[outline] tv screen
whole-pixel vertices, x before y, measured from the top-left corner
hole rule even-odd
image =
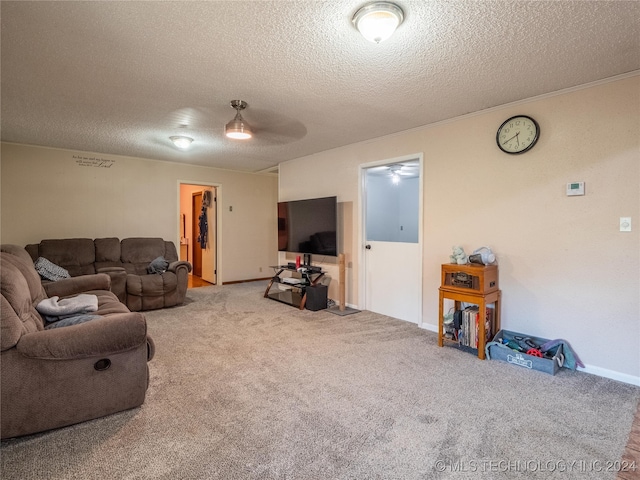
[[[337,256],[337,196],[284,202],[278,202],[278,245],[279,251],[333,256]]]

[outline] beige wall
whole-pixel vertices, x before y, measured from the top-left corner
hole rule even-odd
[[[424,191],[423,326],[436,330],[440,265],[448,260],[452,245],[461,244],[467,252],[484,245],[492,246],[499,259],[500,284],[503,296],[503,328],[542,337],[568,339],[591,372],[640,384],[640,76],[634,75],[455,119],[450,121],[330,151],[280,164],[279,200],[334,195],[354,208],[349,224],[342,227],[354,230],[350,243],[344,247],[352,263],[347,282],[348,303],[358,305],[358,256],[360,251],[359,198],[359,165],[419,153],[424,153]],[[542,130],[539,143],[524,155],[504,155],[495,144],[496,129],[506,118],[516,114],[528,114],[538,121]],[[586,196],[568,198],[564,193],[567,182],[585,181]],[[632,216],[633,232],[619,232],[620,216]]]
[[[269,266],[277,262],[277,236],[276,223],[277,177],[244,173],[120,156],[1,143],[1,242],[21,245],[37,242],[45,238],[158,236],[179,243],[179,183],[219,185],[218,198],[222,205],[220,240],[223,254],[218,264],[222,282],[268,277]]]

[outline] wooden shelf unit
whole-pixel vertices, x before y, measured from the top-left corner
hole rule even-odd
[[[498,287],[498,272],[497,265],[491,265],[487,266],[471,264],[464,265],[450,264],[443,264],[441,286],[439,290],[439,319],[438,344],[441,348],[445,343],[458,344],[458,341],[446,338],[444,332],[444,299],[454,300],[455,310],[460,310],[462,302],[478,305],[481,315],[478,324],[478,343],[477,354],[479,359],[485,359],[486,332],[485,325],[486,306],[494,304],[494,313],[492,321],[492,332],[493,336],[500,328],[500,306],[501,292]]]

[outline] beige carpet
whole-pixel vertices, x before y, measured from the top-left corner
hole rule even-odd
[[[147,313],[149,328],[157,346],[156,358],[150,363],[151,383],[145,404],[140,408],[74,426],[2,443],[2,479],[340,479],[541,478],[615,479],[615,471],[605,472],[606,462],[620,461],[640,396],[640,388],[564,369],[556,376],[526,370],[497,361],[483,361],[452,348],[438,348],[436,336],[411,324],[366,311],[343,317],[324,312],[301,311],[261,297],[266,283],[206,287],[190,290],[185,306]]]

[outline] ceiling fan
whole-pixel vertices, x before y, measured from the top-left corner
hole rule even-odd
[[[391,177],[394,183],[402,177],[410,178],[419,176],[420,170],[419,161],[412,161],[410,162],[397,163],[368,168],[374,175]]]
[[[299,121],[271,111],[249,108],[248,103],[242,100],[232,100],[229,105],[236,110],[236,116],[225,125],[225,135],[230,138],[248,140],[266,145],[276,145],[289,143],[303,138],[307,132],[306,127]]]
[[[249,103],[242,100],[232,100],[227,104],[216,102],[215,106],[199,107],[186,107],[170,112],[168,121],[173,125],[168,137],[184,138],[188,141],[196,143],[211,140],[212,136],[218,138],[235,129],[239,130],[240,134],[250,132],[252,137],[237,141],[232,139],[228,142],[238,148],[244,148],[265,147],[283,145],[297,141],[306,136],[307,130],[304,124],[298,120],[273,111],[253,108]],[[235,110],[236,115],[230,120],[229,106]],[[184,149],[184,145],[178,147]]]

